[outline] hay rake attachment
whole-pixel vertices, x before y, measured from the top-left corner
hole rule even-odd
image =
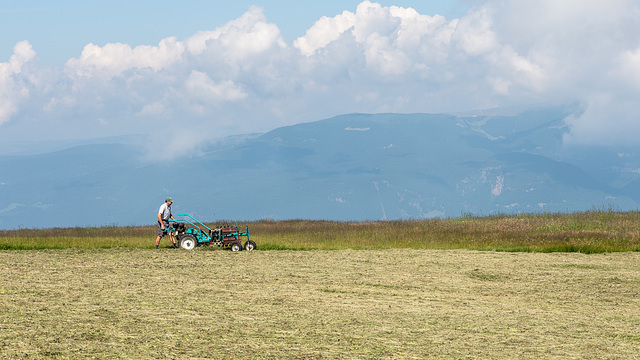
[[[256,248],[256,243],[249,239],[249,228],[245,221],[245,231],[241,232],[237,221],[235,226],[229,225],[219,226],[213,229],[207,226],[189,214],[176,214],[184,218],[169,221],[172,227],[170,230],[178,242],[179,246],[187,250],[191,250],[198,246],[205,245],[216,245],[220,247],[228,247],[233,251],[239,251],[243,250],[251,251]],[[246,239],[243,246],[243,239]]]

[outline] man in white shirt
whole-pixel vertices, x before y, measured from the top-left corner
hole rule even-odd
[[[157,216],[158,222],[157,233],[157,237],[155,247],[157,249],[159,245],[160,239],[168,233],[164,231],[169,229],[169,219],[175,220],[171,213],[171,206],[173,202],[172,197],[167,197],[164,202],[160,207]],[[176,242],[171,233],[169,233],[169,237],[175,248],[179,247]]]

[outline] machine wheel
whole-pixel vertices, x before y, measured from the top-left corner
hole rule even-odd
[[[180,239],[180,247],[187,250],[192,250],[196,247],[197,243],[197,239],[193,235],[189,234],[184,234]]]
[[[240,242],[236,241],[237,242],[233,242],[230,246],[231,251],[235,252],[243,250],[242,249],[242,244]]]
[[[247,251],[251,251],[255,249],[256,249],[256,243],[254,241],[250,240],[249,240],[245,243],[244,248]]]

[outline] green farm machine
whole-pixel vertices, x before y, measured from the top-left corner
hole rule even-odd
[[[235,225],[227,225],[210,228],[190,215],[188,214],[176,214],[184,218],[170,221],[171,227],[169,230],[174,237],[181,248],[191,250],[198,246],[205,245],[216,245],[220,247],[228,247],[234,252],[244,250],[251,251],[256,248],[256,243],[249,239],[249,230],[246,221],[244,232],[240,231],[237,221]]]

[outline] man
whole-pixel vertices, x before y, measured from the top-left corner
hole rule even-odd
[[[175,220],[171,213],[171,206],[173,202],[172,197],[167,197],[164,203],[160,206],[159,211],[157,215],[158,220],[157,237],[156,241],[155,248],[158,249],[160,239],[166,235],[166,231],[165,230],[169,231],[169,219]],[[179,247],[178,246],[173,237],[171,233],[169,233],[169,237],[175,248]]]

